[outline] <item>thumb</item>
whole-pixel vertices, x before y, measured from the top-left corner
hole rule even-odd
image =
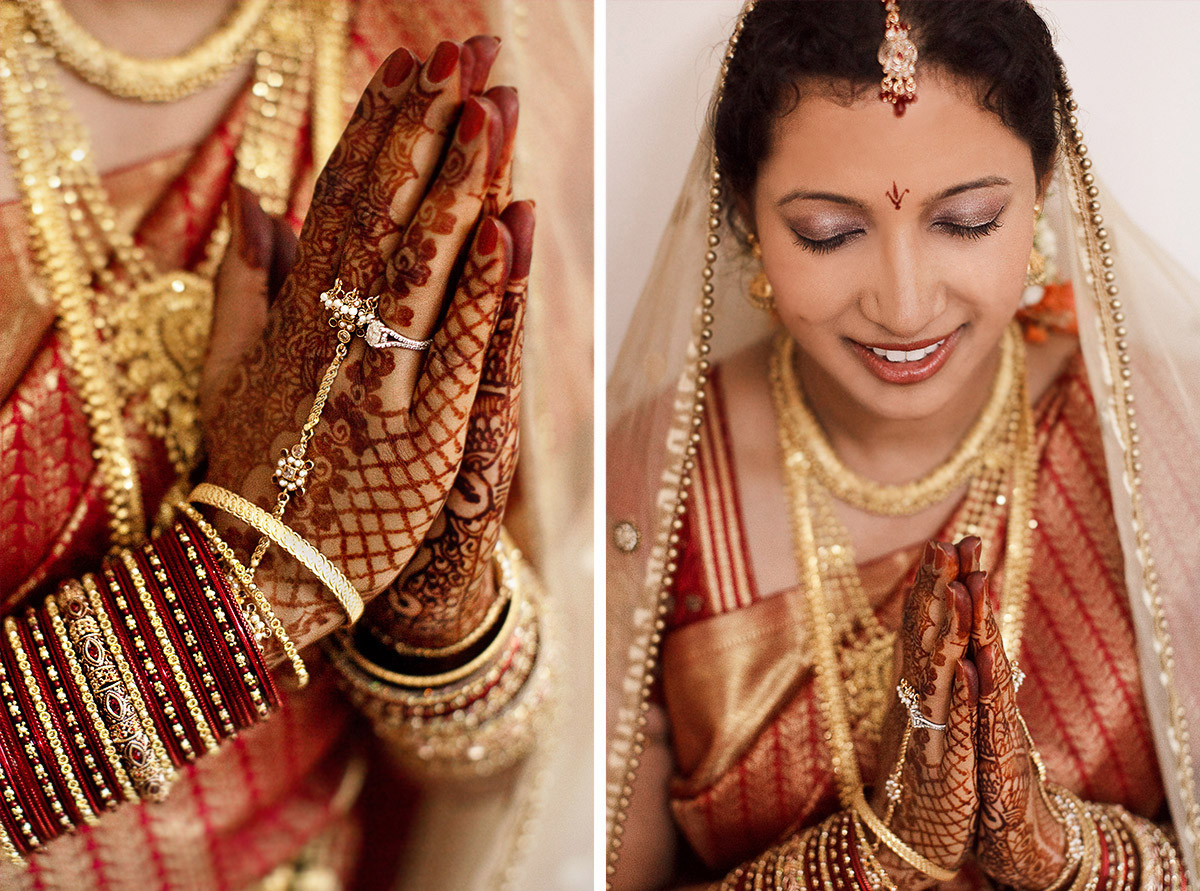
[[[265,325],[272,287],[278,288],[282,281],[275,257],[277,225],[261,207],[255,193],[235,182],[229,198],[230,242],[214,279],[214,301],[211,333],[203,367],[200,394],[205,416],[209,416],[210,401],[219,391],[232,366],[260,336]],[[294,237],[290,254],[294,256]]]

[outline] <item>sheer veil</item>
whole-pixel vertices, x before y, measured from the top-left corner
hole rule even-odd
[[[1200,438],[1200,285],[1124,215],[1101,183],[1069,107],[1061,112],[1068,119],[1045,212],[1055,234],[1058,267],[1072,283],[1088,376],[1101,423],[1109,480],[1138,647],[1139,663],[1163,781],[1190,880],[1200,882],[1200,808],[1197,797],[1200,733],[1200,568],[1200,489],[1191,473]],[[610,868],[620,852],[622,826],[637,768],[666,609],[664,597],[673,572],[681,517],[686,510],[692,447],[703,408],[708,366],[768,333],[769,320],[743,299],[751,272],[751,257],[727,224],[722,208],[726,198],[714,181],[711,141],[706,132],[698,145],[608,386],[607,604],[608,738],[606,805]]]

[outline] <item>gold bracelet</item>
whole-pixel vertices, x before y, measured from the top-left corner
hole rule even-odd
[[[118,727],[130,732],[117,743],[124,748],[123,754],[128,763],[127,769],[141,798],[158,802],[165,799],[173,780],[174,770],[151,719],[104,606],[95,579],[88,574],[82,578],[85,599],[92,613],[90,619],[96,629],[93,633],[105,648],[118,676],[116,685],[124,695],[126,714],[110,711]]]
[[[289,527],[249,501],[228,490],[209,483],[200,483],[188,497],[189,501],[213,506],[226,512],[250,526],[293,556],[308,569],[332,592],[344,609],[352,626],[361,617],[364,607],[362,597],[342,572],[317,549]]]
[[[473,646],[494,629],[508,601],[508,595],[514,587],[513,579],[514,573],[508,553],[517,550],[505,528],[501,527],[499,537],[493,549],[492,560],[497,574],[495,578],[496,592],[495,600],[480,623],[461,640],[442,647],[425,647],[410,645],[374,628],[367,629],[375,639],[399,655],[433,659],[446,658],[457,654]]]
[[[945,869],[914,850],[888,829],[874,812],[865,798],[861,787],[851,793],[851,805],[879,840],[904,861],[922,873],[940,882],[947,882],[956,878],[957,872]]]
[[[269,601],[253,581],[252,574],[237,558],[232,549],[219,535],[216,529],[189,503],[180,501],[175,506],[193,521],[225,562],[237,583],[254,604],[271,632],[280,644],[289,660],[297,677],[298,687],[305,688],[311,676],[295,644],[287,633]]]
[[[71,675],[87,713],[100,740],[102,749],[119,787],[127,800],[136,800],[138,795],[123,765],[122,760],[92,693],[91,687],[80,664],[73,642],[60,612],[57,596],[49,596],[44,605],[55,635],[58,640]],[[67,587],[82,597],[84,592],[77,582],[70,582]],[[105,787],[101,793],[111,807],[111,794]]]
[[[506,643],[517,624],[522,606],[522,586],[518,584],[512,587],[508,602],[508,608],[503,623],[493,639],[481,653],[462,666],[446,672],[432,675],[412,675],[390,671],[368,659],[360,653],[354,643],[352,634],[344,631],[335,633],[343,649],[356,665],[375,678],[396,686],[423,689],[448,685],[470,676],[489,664]]]

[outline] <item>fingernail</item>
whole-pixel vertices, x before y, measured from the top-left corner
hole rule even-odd
[[[499,229],[495,221],[489,216],[481,225],[477,243],[477,250],[482,255],[489,255],[495,250],[499,237]]]
[[[427,75],[431,83],[437,84],[447,79],[456,69],[460,56],[460,51],[457,44],[450,42],[442,42],[437,47],[427,69]]]
[[[921,569],[927,573],[933,571],[935,564],[937,549],[933,541],[927,541],[922,554]]]
[[[967,590],[963,588],[960,593],[956,592],[954,603],[954,610],[956,614],[959,628],[966,629],[970,627],[972,615],[972,598]]]
[[[403,49],[394,52],[387,62],[383,77],[384,86],[391,88],[396,86],[403,82],[410,74],[414,65],[414,58],[407,50]]]
[[[458,139],[460,143],[467,143],[471,141],[479,134],[486,120],[486,111],[481,103],[476,99],[472,98],[466,102],[458,130]]]
[[[958,550],[960,561],[960,572],[966,573],[979,569],[981,546],[981,540],[975,536],[968,536],[958,543]]]

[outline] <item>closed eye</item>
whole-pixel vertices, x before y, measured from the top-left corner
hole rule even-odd
[[[1000,213],[997,213],[996,217],[984,223],[972,226],[964,225],[950,221],[939,221],[934,223],[935,226],[950,234],[960,238],[969,239],[977,239],[987,236],[1003,225],[999,219]]]
[[[825,239],[810,239],[793,230],[794,242],[804,249],[817,254],[830,253],[861,234],[864,230],[853,230],[841,233]]]

